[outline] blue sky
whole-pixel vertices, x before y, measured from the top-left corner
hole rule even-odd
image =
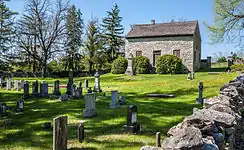
[[[71,3],[81,10],[85,24],[92,16],[97,18],[101,21],[102,17],[106,16],[106,11],[110,10],[115,2],[118,4],[121,10],[120,14],[123,18],[122,23],[125,29],[125,34],[127,34],[130,29],[130,25],[144,23],[149,23],[153,20],[156,20],[156,23],[167,22],[171,21],[172,19],[177,20],[181,19],[186,20],[198,20],[200,26],[200,30],[202,38],[202,58],[209,56],[214,56],[214,53],[222,52],[224,55],[228,55],[232,51],[239,50],[233,44],[225,43],[212,45],[208,36],[208,32],[207,28],[203,25],[203,21],[211,25],[213,21],[213,0],[149,0],[88,0],[71,0]],[[12,10],[21,13],[24,8],[24,0],[11,0],[8,5]]]

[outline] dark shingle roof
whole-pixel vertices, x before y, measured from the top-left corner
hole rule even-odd
[[[127,35],[126,38],[130,38],[145,37],[153,37],[170,36],[174,36],[189,35],[193,35],[196,29],[198,23],[196,22],[198,21],[188,21],[186,22],[176,22],[152,24],[140,24],[134,25],[130,31]]]

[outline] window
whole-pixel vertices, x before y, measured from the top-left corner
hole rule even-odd
[[[175,55],[180,58],[180,50],[173,50],[173,55]]]
[[[155,66],[157,58],[160,56],[161,56],[161,51],[153,51],[153,66]]]
[[[142,56],[142,51],[136,51],[136,56]]]

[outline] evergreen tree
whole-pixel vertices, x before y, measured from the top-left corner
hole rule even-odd
[[[109,61],[111,62],[115,59],[117,58],[117,53],[119,50],[121,46],[123,46],[124,43],[122,39],[123,36],[121,35],[124,33],[124,29],[122,25],[121,26],[122,17],[119,16],[119,12],[120,12],[119,8],[117,4],[115,4],[113,8],[109,11],[107,13],[107,17],[104,17],[102,26],[104,30],[104,37],[107,44],[105,45],[107,53],[109,54]]]
[[[14,12],[13,12],[6,6],[5,1],[6,0],[0,0],[0,64],[1,68],[0,69],[5,66],[6,68],[6,62],[7,58],[6,55],[7,51],[11,48],[13,42],[14,36],[14,31],[13,27],[14,23],[14,16],[18,13]]]
[[[79,49],[82,43],[83,26],[83,21],[81,18],[82,12],[81,14],[80,10],[76,10],[76,7],[73,5],[68,11],[68,12],[66,20],[66,24],[67,42],[67,46],[68,48],[66,52],[67,54],[65,61],[66,59],[66,69],[78,70],[79,68],[79,62],[81,58],[81,56],[79,52]]]
[[[94,63],[98,62],[97,61],[97,58],[101,56],[100,54],[102,53],[103,49],[103,43],[97,21],[93,19],[93,20],[89,22],[86,30],[86,36],[83,49],[84,48],[89,67],[89,72],[91,75],[91,72],[94,68]]]

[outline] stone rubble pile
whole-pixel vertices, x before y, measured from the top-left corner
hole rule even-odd
[[[244,89],[244,74],[241,74],[227,84],[221,87],[219,95],[209,99],[205,99],[203,104],[205,109],[198,109],[194,108],[193,114],[189,116],[185,117],[183,121],[177,125],[168,130],[168,137],[163,140],[160,147],[143,146],[140,150],[227,150],[244,150]]]

